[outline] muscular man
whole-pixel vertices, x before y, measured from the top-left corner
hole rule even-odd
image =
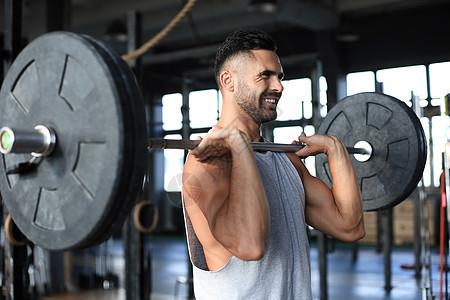
[[[276,45],[270,36],[259,30],[237,30],[229,36],[217,52],[215,70],[216,79],[223,97],[223,109],[218,123],[202,140],[199,146],[190,152],[183,172],[183,196],[190,257],[193,264],[195,294],[197,299],[311,299],[309,245],[307,237],[307,224],[331,236],[343,241],[356,241],[365,235],[360,194],[351,160],[342,142],[335,136],[315,135],[308,137],[303,134],[294,142],[307,144],[303,149],[295,153],[263,152],[253,151],[250,142],[261,141],[260,128],[262,123],[274,120],[277,115],[276,108],[283,90],[282,84],[283,70],[276,52]],[[323,182],[309,174],[301,158],[324,152],[328,157],[333,183],[331,191]]]

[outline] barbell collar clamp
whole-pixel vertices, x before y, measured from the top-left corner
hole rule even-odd
[[[2,127],[0,130],[0,152],[4,154],[15,153],[29,153],[35,157],[44,157],[50,155],[54,149],[56,142],[56,134],[52,129],[42,125],[38,125],[32,130],[13,129],[9,127]]]

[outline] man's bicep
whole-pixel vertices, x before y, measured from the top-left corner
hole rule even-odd
[[[302,181],[305,193],[305,214],[306,222],[311,226],[317,229],[322,228],[324,222],[334,208],[335,207],[333,195],[331,191],[325,183],[319,179],[311,175],[299,157],[294,154],[288,156],[297,170]]]
[[[334,200],[332,192],[325,183],[324,183],[319,179],[310,175],[305,176],[304,184],[305,188],[306,210],[306,216],[308,221],[312,217],[325,215],[328,211],[330,209],[334,208],[335,206]]]

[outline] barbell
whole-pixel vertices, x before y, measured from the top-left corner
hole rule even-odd
[[[150,138],[148,141],[148,149],[180,149],[189,150],[194,149],[200,144],[201,140],[193,140]],[[286,152],[295,152],[301,149],[306,145],[302,144],[286,144],[266,142],[251,142],[252,149],[256,150]],[[362,143],[355,145],[360,147],[346,147],[348,152],[351,154],[368,155],[370,158],[371,150],[370,144],[366,143]],[[0,131],[0,137],[1,135],[1,129]]]
[[[88,36],[67,32],[54,32],[43,35],[32,42],[18,55],[5,77],[0,93],[0,150],[3,154],[0,163],[0,191],[7,209],[19,229],[33,243],[50,250],[69,250],[94,246],[108,239],[123,223],[135,204],[144,177],[146,156],[149,149],[194,149],[200,140],[179,140],[147,139],[144,103],[132,73],[124,61],[105,44]],[[406,198],[418,184],[426,162],[426,140],[419,119],[406,104],[392,97],[375,93],[362,93],[342,99],[328,114],[319,127],[318,132],[338,135],[348,147],[361,188],[364,210],[375,210],[391,207]],[[255,150],[295,152],[303,146],[269,143],[251,143]],[[316,162],[318,177],[331,186],[326,156],[317,155]]]
[[[52,152],[53,148],[56,143],[56,136],[53,130],[48,128],[43,125],[38,125],[32,130],[16,130],[9,127],[4,127],[0,129],[0,152],[4,154],[15,153],[31,153],[31,155],[36,157],[49,156]],[[189,150],[194,149],[200,144],[200,140],[167,139],[159,138],[150,138],[148,141],[148,149],[178,149]],[[306,146],[302,144],[285,144],[265,142],[251,142],[252,150],[261,150],[287,152],[295,152]],[[347,147],[348,153],[352,154],[367,155],[370,159],[371,147],[366,141],[365,147],[360,146],[360,148],[354,147]]]

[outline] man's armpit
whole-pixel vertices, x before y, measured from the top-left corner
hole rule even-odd
[[[221,179],[223,180],[224,178],[229,179],[231,168],[231,157],[228,155],[217,157],[211,157],[201,163],[202,172],[206,175],[210,176],[210,179],[214,182]]]
[[[196,202],[205,197],[210,198],[206,195],[213,193],[213,194],[218,192],[223,195],[224,187],[226,187],[226,183],[230,178],[231,163],[229,159],[225,157],[214,157],[202,162],[192,161],[190,162],[188,167],[184,169],[183,178],[183,185],[184,201],[186,206],[190,205],[194,202]]]
[[[185,172],[183,175],[183,194],[184,201],[186,206],[190,205],[194,201],[200,199],[202,195],[202,190],[203,188],[200,179],[195,175],[191,173]]]
[[[202,183],[207,184],[213,183],[220,179],[228,179],[230,175],[231,165],[231,158],[226,155],[218,157],[211,157],[203,161],[189,161],[189,167],[184,169],[183,180],[183,184],[189,184],[193,186],[200,186]]]

